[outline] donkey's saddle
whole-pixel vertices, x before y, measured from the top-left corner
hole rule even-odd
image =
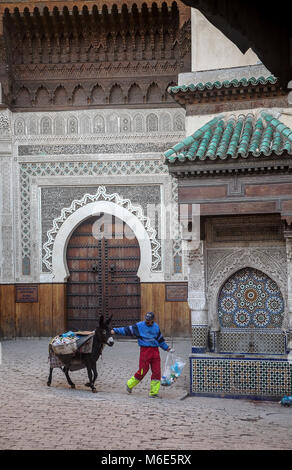
[[[83,331],[78,331],[73,333],[76,335],[76,344],[77,348],[76,352],[72,352],[71,354],[57,354],[54,352],[51,343],[49,346],[49,355],[50,367],[61,367],[71,364],[70,370],[77,370],[84,367],[79,359],[74,359],[78,353],[88,354],[92,353],[93,339],[95,332]]]

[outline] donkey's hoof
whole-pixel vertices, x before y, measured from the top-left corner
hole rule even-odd
[[[97,393],[97,389],[96,388],[92,388],[92,392],[95,393]]]
[[[71,387],[73,389],[77,388],[76,387],[75,384],[72,384]]]
[[[48,385],[50,388],[51,382],[48,381],[47,383],[47,387]]]
[[[86,387],[90,387],[90,383],[89,382],[85,384]]]

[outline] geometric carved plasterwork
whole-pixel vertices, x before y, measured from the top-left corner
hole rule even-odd
[[[20,211],[21,255],[23,267],[22,272],[25,276],[30,274],[31,247],[31,195],[30,191],[32,178],[58,176],[74,177],[79,176],[118,176],[143,175],[164,175],[168,174],[167,168],[160,160],[150,160],[124,161],[92,161],[74,162],[70,161],[54,162],[19,162],[20,176]]]
[[[178,212],[178,182],[177,178],[171,177],[172,191],[172,208],[171,206],[172,214],[172,240],[173,262],[173,273],[177,274],[178,273],[182,273],[182,242],[180,234],[180,228]]]
[[[286,244],[287,266],[287,273],[288,295],[288,299],[287,299],[289,315],[289,328],[291,332],[292,330],[292,314],[291,316],[292,310],[292,238],[288,237],[286,239]],[[292,346],[291,337],[290,341],[289,339],[290,346]]]
[[[189,281],[188,286],[188,304],[191,310],[192,323],[193,343],[192,341],[193,352],[203,352],[207,350],[208,344],[208,311],[206,299],[205,280],[205,241],[187,241],[187,251],[188,277]]]
[[[289,262],[289,266],[290,268],[290,263],[292,263],[292,238],[287,238],[286,241],[286,247],[287,259],[288,264]]]
[[[205,278],[204,273],[205,269],[204,262],[204,244],[205,243],[201,242],[195,245],[197,246],[191,248],[188,252],[188,257],[187,257],[189,268],[189,292],[192,291],[197,292],[201,291],[201,292],[205,290]]]
[[[43,258],[43,262],[50,272],[52,272],[52,252],[55,239],[60,228],[67,218],[78,209],[89,203],[101,200],[112,202],[124,208],[140,220],[145,228],[150,240],[152,253],[152,258],[151,271],[155,271],[161,262],[161,245],[157,238],[157,232],[151,225],[149,217],[144,216],[142,208],[138,206],[133,206],[131,201],[128,199],[123,199],[116,193],[108,194],[104,186],[99,186],[98,191],[94,194],[85,194],[80,200],[73,200],[70,207],[62,208],[61,215],[53,220],[53,226],[47,233],[47,241],[44,243],[43,248],[45,252],[45,256]]]
[[[20,157],[27,156],[34,156],[51,157],[63,155],[71,156],[76,155],[93,155],[124,154],[159,153],[161,154],[169,145],[173,145],[173,142],[168,141],[152,142],[154,141],[143,142],[141,138],[139,142],[130,142],[130,138],[127,142],[120,142],[112,143],[104,141],[103,143],[92,144],[82,143],[68,144],[64,143],[58,144],[49,144],[41,143],[34,144],[30,143],[29,145],[18,145],[18,154]]]
[[[188,252],[187,256],[188,270],[188,276],[189,280],[188,287],[188,302],[192,312],[192,324],[199,325],[206,325],[208,322],[206,316],[206,304],[205,281],[205,243],[202,241],[188,242]]]
[[[84,155],[97,154],[161,152],[185,136],[184,128],[185,114],[183,110],[172,108],[167,110],[159,109],[140,110],[116,109],[92,111],[41,113],[18,113],[13,116],[13,141],[18,150],[18,156]]]
[[[222,249],[208,249],[207,262],[207,295],[209,310],[209,324],[212,330],[216,331],[220,330],[218,314],[218,298],[222,287],[228,279],[238,271],[244,268],[250,268],[259,270],[270,278],[278,286],[284,302],[284,318],[282,326],[283,328],[287,327],[287,272],[286,251],[284,247],[243,247],[245,248]]]
[[[0,136],[2,137],[11,135],[11,125],[9,116],[5,113],[0,113]]]
[[[178,133],[183,133],[185,128],[185,111],[177,108],[161,109],[117,109],[102,109],[93,111],[91,110],[72,112],[61,112],[33,113],[29,112],[25,113],[17,113],[13,115],[14,121],[13,130],[16,137],[21,140],[25,140],[26,138],[41,135],[43,140],[60,137],[63,139],[74,138],[98,139],[106,138],[110,135],[114,137],[131,136],[131,138],[136,134],[140,134],[158,133],[169,134],[173,132]],[[0,122],[0,132],[1,130],[1,120]]]

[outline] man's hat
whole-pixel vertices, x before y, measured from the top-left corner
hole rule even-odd
[[[154,320],[154,316],[155,316],[153,312],[147,312],[145,316],[145,320],[148,321]]]

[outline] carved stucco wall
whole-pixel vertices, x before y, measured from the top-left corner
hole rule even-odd
[[[147,215],[147,205],[158,206],[161,202],[160,185],[123,186],[111,185],[109,186],[101,186],[88,188],[84,187],[61,187],[41,188],[41,195],[42,223],[42,246],[44,248],[48,238],[48,233],[52,228],[54,220],[58,218],[64,208],[67,208],[67,213],[73,212],[73,208],[69,210],[73,203],[80,207],[82,198],[88,193],[88,202],[92,202],[89,200],[110,200],[116,202],[120,205],[126,205],[139,208],[141,213]],[[151,224],[157,235],[155,237],[159,246],[157,250],[158,259],[155,260],[154,270],[161,270],[161,245],[159,239],[159,231],[158,222],[157,217]],[[45,273],[48,269],[47,262],[42,268]]]
[[[147,110],[115,110],[105,109],[72,112],[14,113],[7,111],[0,114],[0,176],[2,184],[0,190],[1,218],[0,251],[3,255],[0,265],[2,282],[47,282],[41,278],[43,270],[42,260],[45,235],[49,229],[49,224],[60,214],[60,210],[85,194],[94,192],[102,185],[113,188],[110,192],[119,194],[144,208],[149,203],[168,203],[177,200],[177,184],[173,178],[169,176],[167,167],[161,161],[161,151],[179,141],[184,135],[184,112],[178,108]],[[177,236],[175,240],[164,240],[161,244],[161,263],[158,268],[160,273],[157,282],[174,279],[179,280],[183,278],[180,241]],[[176,214],[174,213],[171,220],[173,226]],[[116,126],[112,125],[115,117]]]
[[[187,254],[188,272],[189,281],[188,286],[188,302],[193,313],[192,316],[192,323],[199,325],[208,325],[206,294],[206,281],[205,244],[202,240],[200,243],[192,242],[188,245],[189,250]],[[185,245],[185,249],[187,249],[187,245]]]
[[[155,230],[152,229],[148,219],[144,217],[142,211],[137,207],[133,207],[129,200],[127,201],[123,200],[116,195],[107,195],[104,187],[101,187],[96,196],[85,195],[80,201],[74,201],[71,207],[62,211],[62,215],[59,219],[55,219],[54,228],[51,232],[51,236],[46,245],[52,249],[51,260],[51,266],[52,280],[55,282],[62,282],[66,281],[70,273],[66,261],[66,250],[68,241],[75,227],[89,216],[95,215],[101,212],[117,216],[121,220],[123,220],[134,233],[139,243],[140,251],[140,260],[137,275],[142,283],[151,281],[154,269],[161,259],[158,253],[160,246],[155,237]],[[99,200],[101,194],[105,200]],[[46,259],[48,264],[49,258]]]
[[[52,137],[61,137],[60,142],[65,143],[73,139],[74,143],[79,140],[94,141],[103,139],[108,144],[109,135],[128,141],[129,136],[133,139],[137,133],[141,138],[143,134],[147,134],[151,133],[151,141],[155,140],[155,136],[159,136],[160,140],[164,140],[168,137],[170,138],[173,132],[180,134],[184,132],[185,126],[185,112],[177,108],[171,108],[167,109],[103,109],[83,111],[51,112],[44,113],[38,112],[16,113],[12,115],[12,123],[13,133],[19,144],[26,144],[36,136],[42,136],[42,140],[38,139],[32,143],[44,145]],[[20,154],[26,150],[22,151],[20,146]]]
[[[291,335],[292,329],[292,233],[290,232],[286,239],[286,245],[287,267],[287,297],[288,319],[289,323],[288,325],[290,332],[290,338],[288,338],[290,341],[290,348],[292,351],[292,333]]]
[[[13,176],[13,165],[11,155],[11,131],[10,112],[4,111],[0,113],[0,281],[13,282],[14,278],[14,247],[13,224],[13,192],[12,188]]]
[[[287,298],[288,294],[287,281],[287,263],[286,250],[285,246],[273,247],[267,247],[256,246],[252,247],[237,247],[221,249],[215,248],[207,250],[207,278],[206,276],[208,311],[209,323],[211,330],[216,331],[220,330],[218,315],[218,296],[221,288],[231,275],[243,268],[248,267],[260,270],[274,280],[279,287],[284,299],[285,307],[284,321],[282,327],[287,328],[289,323],[288,314]]]

